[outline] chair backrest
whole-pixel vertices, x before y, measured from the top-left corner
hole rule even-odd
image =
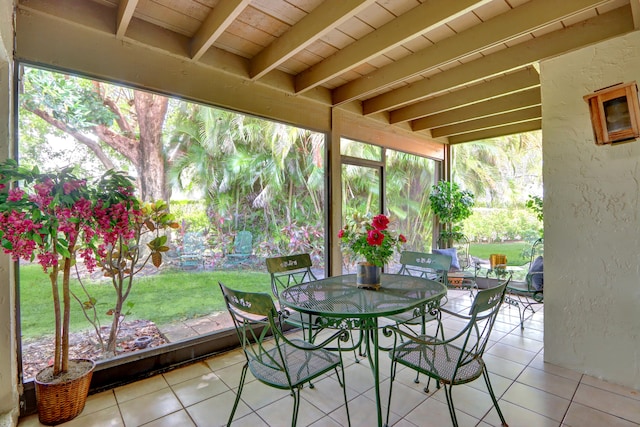
[[[199,254],[203,252],[203,247],[204,245],[202,233],[198,232],[186,232],[183,237],[183,244],[182,253],[191,255],[195,254]]]
[[[274,334],[277,312],[273,300],[269,294],[263,293],[248,292],[231,289],[219,282],[220,287],[228,310],[232,319],[242,348],[248,360],[257,360],[263,362],[264,357],[269,357],[264,346],[265,338]],[[273,365],[281,366],[283,361],[271,361]]]
[[[252,232],[244,230],[238,232],[234,240],[234,254],[241,254],[252,255]]]
[[[460,354],[456,371],[461,368],[479,358],[483,355],[505,294],[506,287],[510,279],[510,276],[499,285],[495,287],[478,291],[471,307],[469,321],[465,328],[460,332],[459,337],[461,341],[463,350]]]
[[[397,274],[401,274],[421,277],[446,283],[447,279],[447,273],[451,267],[452,259],[449,255],[407,251],[402,251],[400,259],[401,267]]]
[[[271,277],[271,285],[273,294],[279,299],[279,291],[292,285],[317,280],[311,269],[312,265],[310,255],[305,253],[293,255],[268,258],[266,259],[267,269]]]

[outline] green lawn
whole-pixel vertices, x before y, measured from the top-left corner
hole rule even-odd
[[[490,254],[505,254],[507,258],[507,264],[513,266],[519,266],[529,262],[530,258],[531,243],[527,242],[516,242],[512,243],[496,243],[484,244],[472,243],[470,246],[470,255],[485,259],[489,259]]]
[[[261,291],[271,293],[269,276],[267,272],[235,271],[188,272],[177,271],[172,272],[169,271],[145,277],[137,277],[128,300],[134,304],[127,319],[148,319],[159,325],[210,314],[219,311],[226,310],[218,285],[218,281],[235,288],[250,291]],[[52,334],[53,308],[49,280],[38,264],[20,267],[20,290],[22,329],[23,338],[27,339]],[[114,299],[114,290],[109,282],[89,284],[88,288],[97,301],[102,325],[109,325],[112,319],[104,313],[112,306]],[[71,328],[75,331],[90,329],[90,325],[83,315],[80,306],[74,301],[71,316]],[[72,287],[75,292],[81,289],[76,282]]]

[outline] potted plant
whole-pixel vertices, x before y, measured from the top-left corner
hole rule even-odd
[[[69,361],[70,312],[72,300],[70,289],[71,269],[81,259],[89,272],[97,268],[99,260],[107,255],[109,245],[114,245],[120,238],[131,239],[135,233],[133,225],[140,214],[140,201],[135,197],[132,178],[118,172],[109,171],[97,180],[89,182],[74,175],[70,167],[54,173],[41,173],[37,167],[30,169],[19,166],[16,161],[11,159],[0,164],[0,243],[5,253],[11,254],[13,259],[39,263],[49,277],[54,305],[54,347],[53,364],[36,374],[36,393],[40,423],[51,425],[67,421],[78,415],[83,409],[95,363],[90,360]]]
[[[357,256],[364,258],[366,262],[360,262],[357,267],[357,283],[359,287],[379,289],[381,269],[391,258],[395,250],[399,250],[401,244],[406,242],[405,236],[400,234],[396,237],[388,227],[390,221],[387,216],[380,214],[372,218],[356,215],[339,231],[338,235],[344,247]]]
[[[475,203],[474,196],[470,191],[460,189],[457,183],[445,181],[439,181],[437,184],[433,185],[429,197],[432,211],[437,216],[442,227],[440,233],[440,239],[446,242],[448,247],[451,247],[454,241],[460,240],[463,236],[461,222],[472,214],[472,209]]]

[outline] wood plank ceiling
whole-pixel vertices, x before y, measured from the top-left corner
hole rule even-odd
[[[113,35],[117,38],[142,44],[234,73],[247,80],[268,84],[285,80],[288,84],[278,84],[277,88],[298,97],[321,91],[335,108],[347,108],[451,144],[471,141],[541,128],[541,98],[537,61],[634,30],[634,17],[640,0],[225,0],[19,0],[18,7],[87,25],[98,16],[112,22]]]

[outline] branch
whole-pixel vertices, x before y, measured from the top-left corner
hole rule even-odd
[[[97,157],[107,170],[115,168],[112,161],[106,154],[98,144],[80,132],[67,126],[65,123],[52,117],[51,115],[44,111],[39,109],[30,109],[25,107],[30,111],[51,125],[76,139],[80,143],[88,147]]]
[[[99,82],[93,81],[94,89],[97,95],[102,99],[105,106],[112,112],[117,116],[116,121],[119,127],[122,131],[127,137],[131,137],[135,134],[131,126],[122,113],[122,112],[115,102],[111,99],[106,97]]]

